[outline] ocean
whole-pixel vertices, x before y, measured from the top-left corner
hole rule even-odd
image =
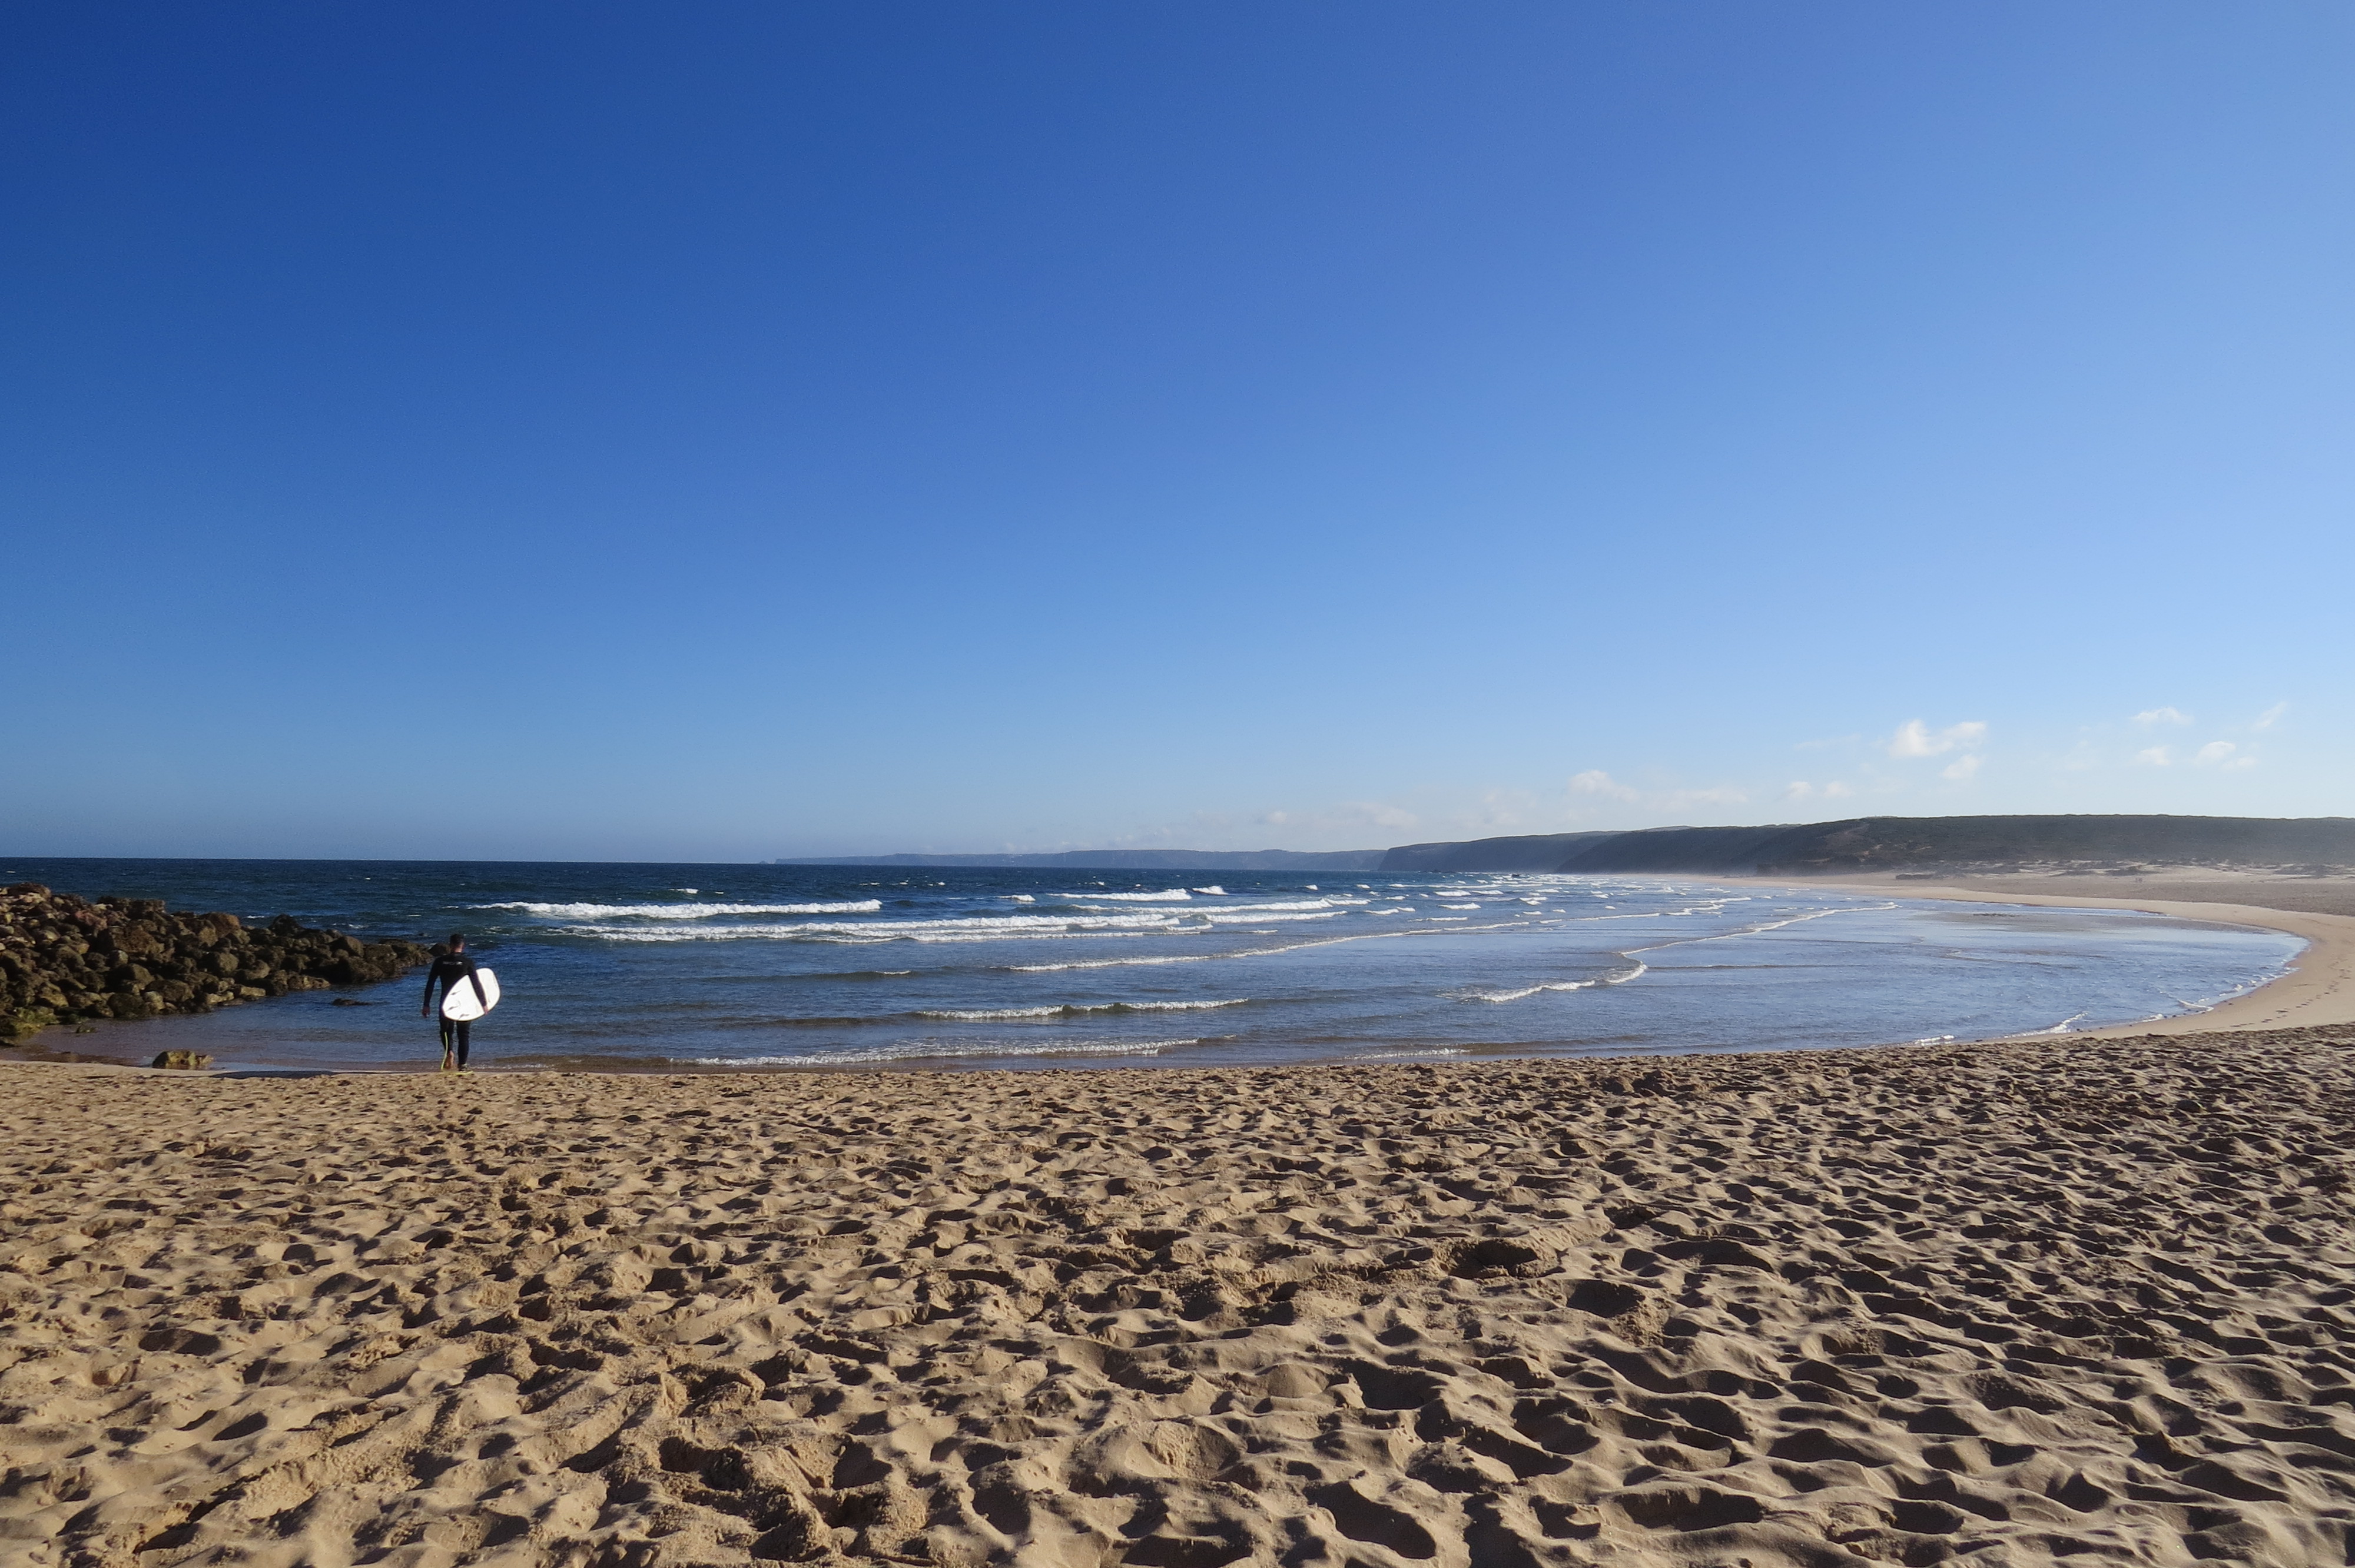
[[[1848,1046],[2077,1030],[2196,1012],[2276,977],[2301,945],[2287,935],[2135,913],[2014,907],[1719,885],[1687,877],[1332,873],[1170,874],[702,864],[0,859],[0,884],[32,880],[88,897],[114,894],[430,942],[458,929],[504,984],[503,1005],[475,1030],[477,1066],[648,1070],[1217,1065],[1604,1055]],[[354,992],[305,992],[191,1017],[47,1032],[44,1044],[107,1055],[201,1050],[228,1068],[417,1069],[439,1061],[418,976]]]

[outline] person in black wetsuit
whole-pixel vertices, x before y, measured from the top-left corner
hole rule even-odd
[[[453,988],[463,981],[473,984],[478,1001],[488,1003],[472,959],[464,953],[465,938],[463,933],[453,933],[446,950],[438,948],[427,978],[422,1016],[438,1014],[434,994],[437,983],[445,1001]],[[471,1021],[460,1022],[440,1017],[440,1034],[443,1054],[442,1071],[458,1070],[465,1072],[470,1050]]]

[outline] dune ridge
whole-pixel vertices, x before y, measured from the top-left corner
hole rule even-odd
[[[700,1564],[749,1562],[1452,1564],[2343,1563],[2355,1539],[2355,1264],[2343,1131],[2355,1111],[2355,1051],[2296,1032],[1703,1058],[1241,1071],[812,1075],[198,1078],[50,1064],[8,1067],[0,1152],[0,1543],[24,1564]]]

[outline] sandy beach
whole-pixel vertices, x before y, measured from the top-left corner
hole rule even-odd
[[[698,1564],[776,1561],[963,1563],[1700,1564],[2345,1563],[2355,1539],[2355,1261],[2344,1132],[2355,1112],[2355,1049],[2313,1030],[1602,1063],[953,1075],[209,1077],[48,1064],[4,1068],[0,1542],[14,1563]]]

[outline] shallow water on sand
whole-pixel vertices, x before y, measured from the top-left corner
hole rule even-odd
[[[117,894],[426,941],[463,928],[478,960],[498,970],[506,1001],[476,1032],[479,1065],[652,1068],[1263,1064],[1818,1047],[2081,1029],[2197,1011],[2276,976],[2301,945],[2291,936],[2126,912],[2019,908],[1712,885],[1689,878],[1342,873],[1160,874],[735,865],[240,861],[0,860],[0,883],[31,880],[87,896]],[[413,1068],[439,1055],[415,978],[353,992],[310,992],[200,1016],[47,1033],[44,1044],[131,1056],[182,1047],[213,1054],[222,1065]]]

